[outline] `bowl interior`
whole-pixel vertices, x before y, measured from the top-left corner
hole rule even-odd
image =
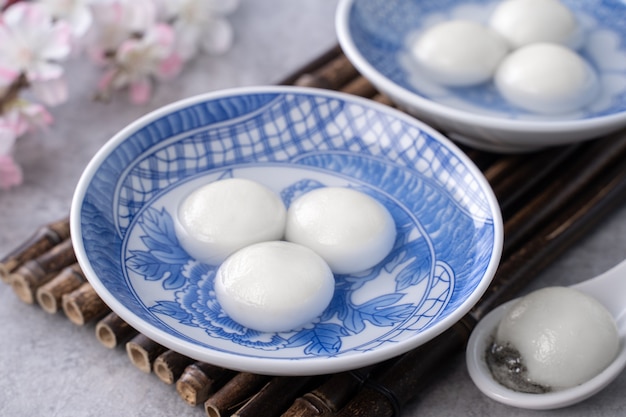
[[[180,353],[229,368],[266,374],[320,374],[359,367],[392,357],[427,341],[453,324],[473,306],[487,287],[498,264],[502,242],[502,223],[497,203],[481,172],[451,143],[429,127],[393,109],[358,98],[337,93],[286,87],[268,87],[225,91],[182,101],[144,117],[115,136],[91,161],[77,187],[71,211],[72,236],[79,261],[95,290],[116,313],[143,334]],[[205,183],[228,177],[242,177],[257,180],[279,193],[287,206],[297,196],[320,185],[353,187],[374,196],[390,210],[398,228],[398,238],[390,255],[377,266],[360,274],[336,276],[335,297],[326,311],[314,322],[292,332],[264,333],[244,328],[226,316],[215,299],[212,280],[217,268],[194,261],[179,245],[173,225],[177,204],[186,193]]]
[[[494,124],[511,123],[520,127],[568,122],[600,118],[626,111],[626,4],[617,1],[601,0],[578,1],[566,0],[561,1],[574,12],[583,31],[584,42],[578,51],[589,62],[599,75],[601,91],[596,99],[586,107],[572,113],[556,115],[540,115],[521,110],[510,104],[501,96],[491,81],[472,87],[445,87],[430,80],[415,63],[410,53],[410,44],[426,30],[439,22],[460,18],[485,23],[494,8],[501,1],[427,0],[399,0],[391,2],[384,0],[344,0],[341,7],[345,15],[338,19],[338,29],[341,34],[340,39],[357,67],[381,89],[390,92],[391,97],[399,97],[417,107],[427,108],[443,117],[455,118],[472,117],[477,118],[476,123],[489,121]]]

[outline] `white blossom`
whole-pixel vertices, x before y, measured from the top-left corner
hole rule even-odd
[[[181,70],[182,60],[173,52],[174,40],[174,35],[170,26],[163,24],[156,24],[153,28],[149,29],[142,37],[129,39],[122,43],[118,49],[111,68],[101,80],[100,91],[106,94],[111,88],[118,89],[129,87],[131,100],[135,103],[143,103],[148,100],[151,94],[151,85],[153,77],[164,79],[175,75]]]
[[[182,59],[187,60],[193,57],[201,50],[207,53],[216,54],[224,53],[232,46],[234,35],[233,29],[226,17],[238,7],[239,0],[158,0],[159,7],[167,20],[171,21],[177,37],[176,48]]]
[[[2,15],[0,22],[0,78],[6,78],[10,73],[16,78],[19,74],[25,73],[28,81],[47,80],[61,77],[63,73],[63,68],[60,63],[70,54],[70,28],[62,21],[53,21],[40,4],[34,3],[19,2],[7,8]]]
[[[106,62],[110,56],[114,54],[121,44],[130,38],[136,38],[140,37],[157,23],[155,3],[151,0],[99,0],[91,4],[94,22],[85,37],[86,44],[92,58],[98,62]]]
[[[91,0],[39,0],[39,2],[54,19],[63,20],[69,24],[72,29],[73,35],[78,38],[82,37],[87,31],[91,25],[93,19],[90,6]]]

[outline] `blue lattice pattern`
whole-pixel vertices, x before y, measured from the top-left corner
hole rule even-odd
[[[219,122],[187,130],[181,119],[158,119],[155,128],[174,133],[172,137],[158,142],[145,151],[119,180],[117,203],[117,227],[122,236],[139,210],[158,193],[185,178],[216,168],[249,161],[289,162],[308,153],[333,150],[348,151],[371,156],[382,156],[412,170],[416,170],[425,177],[439,183],[475,217],[481,219],[488,217],[489,207],[473,174],[450,150],[433,141],[426,140],[423,132],[410,124],[358,103],[345,103],[332,97],[322,97],[303,94],[279,94],[272,100],[257,107],[241,106],[246,112],[226,122]],[[220,109],[221,104],[218,100],[208,104]],[[181,113],[193,110],[184,108]]]

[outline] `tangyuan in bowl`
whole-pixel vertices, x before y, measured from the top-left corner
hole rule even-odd
[[[479,169],[454,145],[436,131],[397,110],[357,97],[320,90],[289,87],[260,87],[217,92],[177,102],[141,118],[113,137],[90,162],[77,187],[71,210],[72,237],[79,262],[95,291],[120,317],[142,333],[165,346],[190,357],[233,369],[266,374],[320,374],[356,368],[394,357],[428,341],[455,323],[476,303],[489,284],[498,265],[502,244],[502,222],[497,201]],[[312,189],[329,186],[354,188],[375,198],[389,210],[397,226],[397,237],[391,253],[379,264],[359,274],[337,275],[333,299],[323,314],[295,331],[272,333],[246,329],[226,315],[216,300],[213,280],[217,267],[196,261],[181,248],[174,230],[174,216],[181,198],[197,187],[223,178],[247,178],[259,182],[278,193],[287,207],[295,198]]]
[[[573,15],[576,26],[570,38],[559,45],[580,59],[576,65],[589,71],[589,78],[595,85],[588,89],[580,79],[557,92],[550,87],[572,78],[572,68],[562,72],[563,58],[544,68],[544,59],[532,59],[532,63],[541,65],[554,82],[550,82],[548,76],[536,77],[524,87],[525,92],[539,89],[544,98],[549,94],[561,94],[551,98],[562,106],[561,111],[545,112],[552,105],[536,104],[505,83],[496,83],[498,70],[504,68],[503,62],[524,48],[508,43],[510,49],[494,70],[494,74],[482,83],[462,86],[445,84],[446,80],[437,79],[427,65],[421,65],[414,48],[431,30],[446,23],[463,21],[494,29],[494,24],[490,22],[503,0],[468,1],[464,0],[402,0],[391,2],[384,0],[341,0],[337,11],[336,24],[339,41],[346,55],[360,72],[401,107],[418,118],[447,133],[452,139],[479,149],[500,152],[522,152],[596,138],[626,126],[626,33],[622,17],[626,12],[626,3],[603,0],[575,1],[571,0],[547,0],[541,4],[562,4]],[[471,65],[444,68],[433,63],[433,68],[459,74]],[[473,46],[466,37],[455,49],[461,55]],[[524,46],[535,49],[540,42]],[[568,94],[580,89],[580,95]],[[535,106],[536,111],[529,110],[528,105]],[[569,107],[579,99],[579,105]]]

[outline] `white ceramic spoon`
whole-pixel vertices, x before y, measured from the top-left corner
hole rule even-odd
[[[541,394],[521,393],[505,387],[496,381],[492,376],[485,359],[485,353],[492,340],[491,337],[503,316],[516,300],[512,300],[498,307],[485,316],[476,326],[469,339],[466,352],[466,362],[471,379],[484,394],[495,400],[505,404],[521,408],[540,410],[560,408],[568,406],[586,399],[600,391],[616,378],[626,368],[626,260],[622,262],[608,271],[596,277],[572,286],[574,288],[593,296],[605,306],[615,319],[620,337],[620,350],[614,361],[601,373],[585,383],[565,390]]]

